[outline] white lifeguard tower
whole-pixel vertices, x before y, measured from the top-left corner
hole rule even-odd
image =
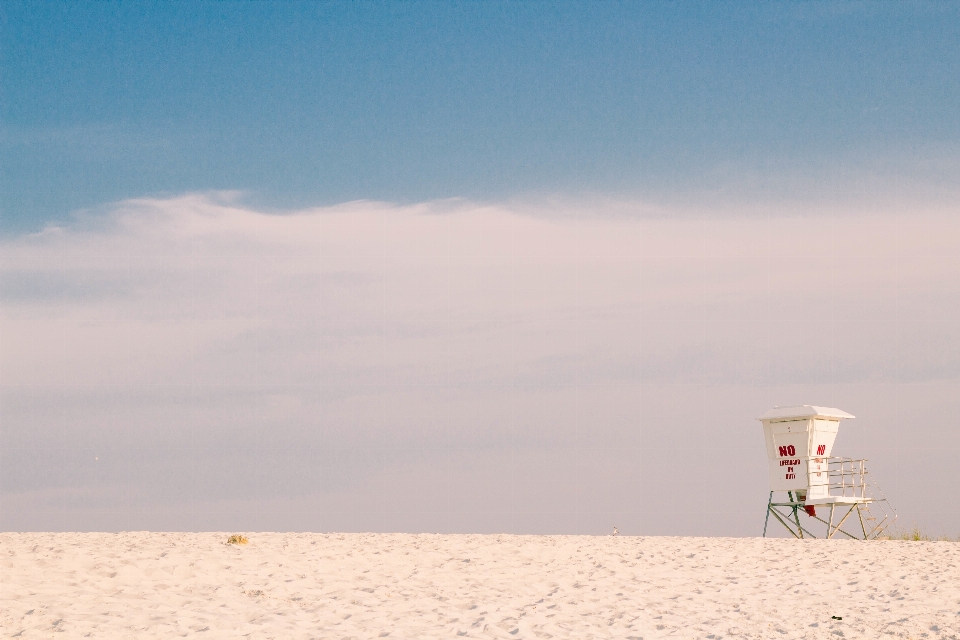
[[[771,513],[795,538],[832,538],[838,534],[851,538],[865,540],[878,538],[896,517],[878,486],[870,481],[864,460],[830,456],[841,420],[855,417],[838,409],[808,405],[774,408],[757,418],[762,422],[769,464],[770,492],[764,529],[765,538]],[[804,512],[806,522],[801,524],[800,510]]]

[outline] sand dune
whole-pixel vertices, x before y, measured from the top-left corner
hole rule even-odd
[[[0,624],[4,637],[168,637],[200,634],[205,637],[400,638],[599,638],[851,638],[960,638],[960,543],[883,541],[871,543],[717,538],[273,533],[250,534],[247,546],[226,545],[227,533],[136,533],[0,533]]]

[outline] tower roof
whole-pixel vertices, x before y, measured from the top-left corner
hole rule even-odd
[[[810,405],[798,405],[800,406],[777,407],[766,412],[756,419],[763,421],[764,420],[819,417],[842,419],[851,419],[856,417],[839,409]]]

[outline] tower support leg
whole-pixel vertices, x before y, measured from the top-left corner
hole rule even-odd
[[[764,523],[763,535],[762,537],[766,538],[766,535],[769,519],[773,495],[773,491],[770,491],[766,513],[765,524]]]
[[[799,519],[798,512],[798,507],[795,503],[793,507],[792,506],[793,517],[796,523],[797,529],[799,533],[799,536],[802,540],[803,536],[803,529]],[[791,497],[791,501],[795,499]]]

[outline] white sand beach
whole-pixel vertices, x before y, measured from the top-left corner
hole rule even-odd
[[[179,636],[281,638],[661,638],[960,638],[960,543],[892,541],[861,542],[715,538],[464,535],[249,533],[249,545],[226,545],[228,533],[131,533],[0,533],[0,628],[4,637],[170,637]]]

